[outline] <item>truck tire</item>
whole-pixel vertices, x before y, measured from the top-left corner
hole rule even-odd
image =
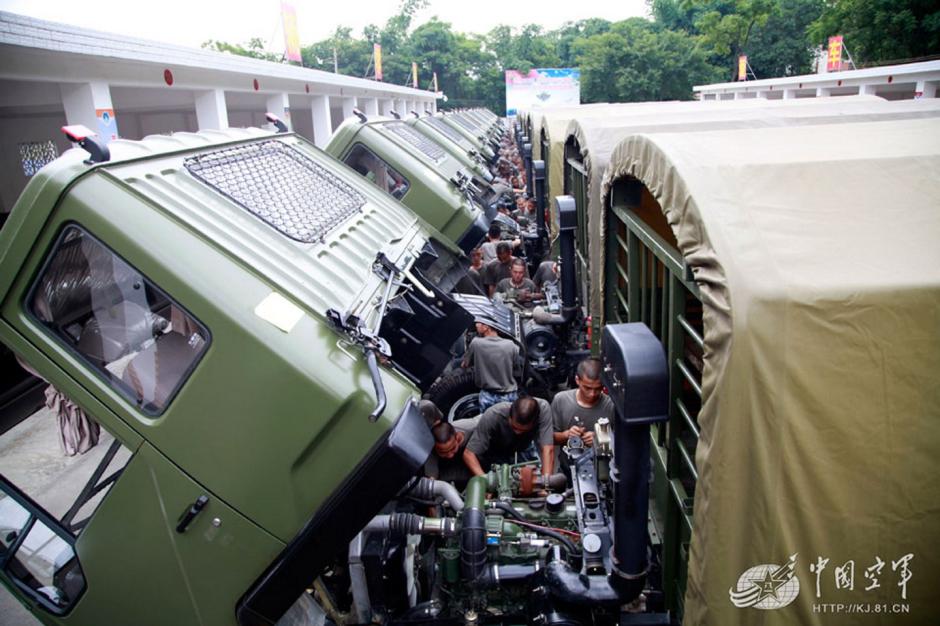
[[[468,404],[467,396],[476,396],[479,391],[474,382],[474,372],[472,368],[461,368],[439,378],[428,390],[424,397],[434,402],[444,415],[447,416],[456,403],[461,400],[461,405]],[[468,417],[466,414],[460,417]]]

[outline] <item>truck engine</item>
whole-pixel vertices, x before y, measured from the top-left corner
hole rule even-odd
[[[654,612],[661,603],[657,559],[649,544],[647,532],[649,460],[649,424],[665,416],[665,363],[657,341],[643,325],[627,324],[606,328],[604,381],[618,409],[615,424],[601,418],[595,428],[594,446],[587,446],[580,437],[571,437],[561,448],[561,470],[544,479],[536,460],[494,466],[484,475],[471,477],[462,491],[449,482],[416,477],[363,528],[314,585],[314,597],[325,612],[323,619],[338,624],[392,623],[396,624],[443,623],[626,624],[669,624],[666,612]]]

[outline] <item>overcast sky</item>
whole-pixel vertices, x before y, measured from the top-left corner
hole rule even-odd
[[[263,38],[270,51],[283,51],[283,37],[280,19],[280,0],[248,0],[241,2],[229,0],[127,0],[0,0],[0,10],[78,26],[194,47],[209,39],[240,43],[252,37]],[[566,21],[597,17],[614,21],[647,14],[646,0],[577,0],[565,2],[549,2],[545,0],[430,0],[429,7],[418,14],[416,23],[420,24],[435,15],[461,32],[484,33],[499,24],[518,26],[527,23],[536,23],[548,29],[556,28]],[[294,0],[301,43],[305,45],[326,38],[340,25],[352,27],[356,35],[361,35],[362,28],[371,23],[382,25],[397,11],[399,0]]]

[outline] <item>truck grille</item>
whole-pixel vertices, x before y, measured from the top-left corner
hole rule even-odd
[[[185,159],[184,166],[192,175],[241,206],[285,235],[299,242],[310,243],[321,241],[333,228],[360,209],[365,203],[365,198],[352,187],[297,150],[279,141],[269,140],[205,153]]]

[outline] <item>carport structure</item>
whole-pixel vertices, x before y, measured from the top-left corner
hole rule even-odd
[[[660,534],[667,604],[692,624],[746,624],[754,621],[754,609],[734,606],[729,593],[747,588],[744,572],[760,564],[793,565],[799,586],[788,608],[760,613],[770,623],[823,624],[832,618],[812,608],[820,602],[869,602],[892,606],[902,601],[900,560],[910,554],[923,578],[904,581],[909,610],[924,616],[940,613],[940,597],[935,593],[940,489],[935,479],[940,445],[940,388],[935,384],[940,361],[940,210],[940,118],[923,111],[906,119],[834,112],[809,122],[784,118],[750,128],[668,128],[663,132],[636,127],[612,147],[599,189],[606,227],[604,302],[608,321],[643,321],[661,338],[670,366],[670,422],[652,429],[654,521]],[[834,587],[832,570],[852,561],[856,570],[854,592]],[[862,590],[871,582],[861,574],[880,559],[885,564],[879,589]],[[810,567],[818,559],[832,559],[817,595]]]

